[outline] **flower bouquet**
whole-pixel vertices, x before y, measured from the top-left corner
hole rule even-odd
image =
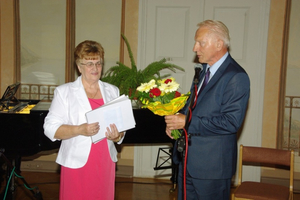
[[[180,85],[175,81],[175,79],[171,77],[171,78],[159,80],[155,80],[153,79],[147,83],[142,83],[137,89],[137,97],[141,102],[143,104],[142,108],[147,108],[157,115],[163,116],[168,115],[172,115],[178,112],[185,104],[190,94],[190,93],[185,94],[181,94],[181,93],[177,91]],[[174,139],[178,139],[182,133],[178,130],[172,130],[171,134]]]

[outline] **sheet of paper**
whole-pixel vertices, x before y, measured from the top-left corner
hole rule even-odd
[[[92,141],[95,143],[105,138],[106,127],[109,127],[109,125],[114,123],[118,129],[119,132],[125,131],[134,128],[136,123],[133,114],[132,106],[130,100],[127,96],[123,95],[109,102],[98,108],[93,110],[86,113],[86,116],[88,123],[99,122],[100,128],[99,132],[96,135],[92,136]]]

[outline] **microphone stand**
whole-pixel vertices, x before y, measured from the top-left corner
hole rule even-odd
[[[195,107],[196,103],[195,99],[197,96],[198,89],[197,88],[199,81],[199,77],[200,73],[202,70],[202,66],[200,63],[201,67],[197,65],[195,67],[195,74],[193,83],[194,91],[190,99],[187,115],[186,114],[185,126],[182,132],[183,133],[184,132],[178,140],[177,143],[177,152],[178,150],[181,154],[181,158],[185,158],[182,160],[184,161],[183,168],[183,192],[184,200],[186,200],[186,165],[187,161],[188,143],[188,135],[187,131],[190,124],[190,119],[192,112],[193,108]]]
[[[201,67],[196,67],[199,64],[196,64],[195,69],[195,74],[193,82],[193,86],[194,90],[190,99],[188,110],[186,117],[184,130],[186,130],[187,131],[190,124],[190,120],[191,112],[194,106],[194,100],[196,96],[197,92],[197,86],[199,83],[199,77],[200,73],[202,70],[202,66],[200,63]],[[183,134],[180,135],[182,136],[178,139],[177,144],[177,150],[183,154],[184,151],[186,146],[185,141],[185,135]],[[182,132],[184,132],[183,130]],[[183,158],[183,155],[182,156]]]
[[[182,133],[184,133],[184,131],[185,129],[187,131],[190,124],[190,120],[189,119],[191,115],[191,114],[190,110],[191,111],[193,107],[193,100],[195,97],[196,91],[194,91],[191,97],[191,100],[189,105],[188,110],[185,121],[185,126],[183,131],[182,132],[180,138],[178,139],[177,144],[177,148],[178,152],[182,153],[181,154],[181,157],[185,156],[184,155],[184,154],[186,147],[185,134],[183,134]]]

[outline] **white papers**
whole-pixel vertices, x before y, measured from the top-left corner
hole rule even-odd
[[[92,136],[92,140],[94,144],[95,143],[105,138],[106,127],[109,127],[109,125],[114,123],[116,126],[119,132],[126,131],[126,130],[134,128],[136,123],[135,122],[133,114],[132,107],[130,99],[127,96],[123,95],[103,105],[98,108],[93,110],[86,113],[86,117],[89,124],[90,123],[99,122],[100,128],[99,132],[96,135]]]

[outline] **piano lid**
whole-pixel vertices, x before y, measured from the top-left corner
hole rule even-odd
[[[16,84],[9,85],[6,89],[0,101],[0,110],[7,109],[9,109],[9,104],[13,103],[18,104],[19,102],[19,101],[15,96],[16,93],[20,85],[20,83],[14,83]]]

